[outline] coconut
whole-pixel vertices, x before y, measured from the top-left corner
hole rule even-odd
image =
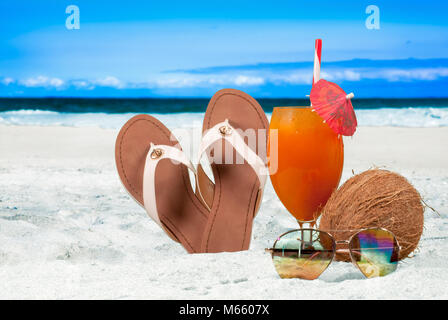
[[[420,194],[402,175],[385,170],[373,169],[354,176],[348,180],[337,190],[333,193],[323,209],[318,229],[331,233],[336,240],[347,240],[354,232],[341,230],[356,230],[365,228],[378,227],[391,231],[396,237],[401,247],[400,254],[400,260],[409,256],[417,247],[423,230],[424,216],[424,208]],[[349,255],[344,254],[336,254],[336,260],[350,261]]]

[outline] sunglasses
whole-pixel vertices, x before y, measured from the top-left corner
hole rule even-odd
[[[298,229],[287,232],[278,237],[272,248],[266,249],[271,255],[276,270],[281,278],[297,278],[313,280],[319,277],[328,267],[336,254],[343,256],[348,254],[352,262],[362,272],[365,277],[370,278],[387,275],[396,270],[399,258],[400,247],[394,234],[386,229],[378,228],[370,228],[359,230],[339,230],[331,232],[356,232],[347,240],[337,241],[327,232],[314,229]],[[346,248],[335,248],[342,246]]]

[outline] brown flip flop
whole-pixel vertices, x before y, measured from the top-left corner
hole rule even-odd
[[[258,210],[261,201],[263,188],[267,177],[266,158],[267,139],[269,123],[263,110],[256,100],[242,91],[231,89],[224,89],[217,92],[209,102],[205,115],[203,126],[203,137],[199,153],[199,161],[206,152],[214,175],[214,184],[206,177],[202,167],[198,165],[198,185],[197,192],[205,205],[210,208],[209,218],[205,228],[201,251],[206,252],[239,251],[248,249],[250,244],[253,218]]]
[[[190,161],[182,151],[178,142],[171,133],[160,121],[148,115],[137,115],[130,119],[122,128],[117,137],[115,148],[116,165],[121,181],[128,192],[139,204],[145,208],[149,216],[162,227],[173,240],[180,242],[189,253],[201,252],[202,238],[208,216],[208,210],[198,199],[192,189],[187,168],[195,170]]]

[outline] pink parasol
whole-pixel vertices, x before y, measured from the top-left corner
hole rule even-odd
[[[337,133],[347,136],[352,136],[356,130],[357,124],[357,120],[351,101],[354,96],[353,92],[347,95],[337,84],[321,79],[314,83],[310,95],[312,109],[318,113],[321,118]]]

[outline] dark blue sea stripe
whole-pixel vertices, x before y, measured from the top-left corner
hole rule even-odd
[[[163,113],[204,112],[208,103],[208,99],[204,98],[0,98],[0,112],[19,110],[40,110],[53,111],[63,113],[95,113],[99,112],[106,113]],[[386,99],[380,98],[374,99],[370,99],[354,99],[353,104],[356,109],[400,108],[407,108],[411,107],[416,108],[423,107],[444,108],[448,107],[448,98],[432,98]],[[271,112],[274,106],[304,106],[309,105],[309,99],[273,98],[262,98],[258,100],[266,112]]]

